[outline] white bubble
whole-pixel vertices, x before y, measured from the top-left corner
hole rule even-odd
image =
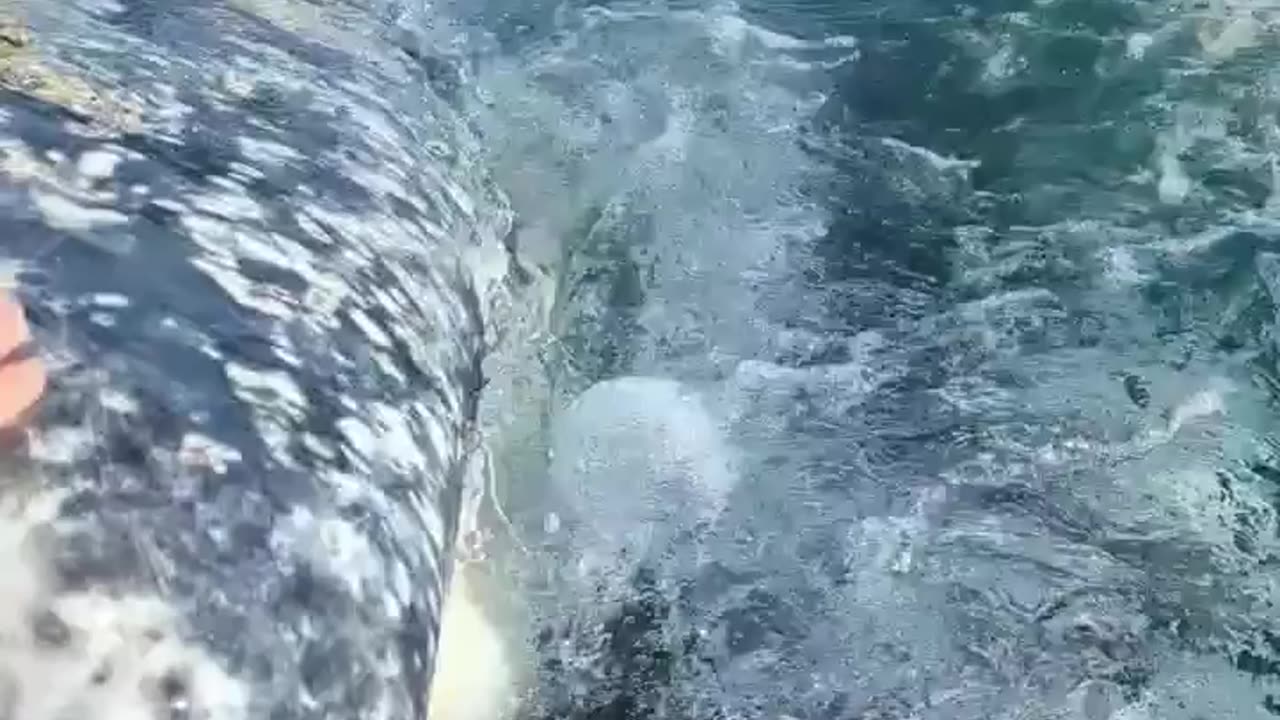
[[[655,378],[627,377],[599,383],[578,397],[558,420],[553,432],[554,458],[551,469],[552,482],[570,514],[570,531],[581,544],[586,565],[613,564],[624,558],[641,558],[664,547],[674,535],[719,514],[736,481],[730,450],[710,412],[697,395],[675,381]]]

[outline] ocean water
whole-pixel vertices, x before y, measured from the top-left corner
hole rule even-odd
[[[123,129],[10,80],[0,99],[5,254],[59,378],[32,451],[40,487],[69,495],[50,522],[65,545],[56,573],[75,599],[100,587],[159,595],[177,634],[243,702],[218,712],[249,717],[421,717],[432,674],[491,702],[450,702],[457,720],[666,718],[717,719],[1269,718],[1279,713],[1277,366],[1277,6],[1240,0],[1150,3],[1133,0],[518,2],[68,0],[22,6],[47,61],[135,109]],[[458,616],[476,641],[435,646],[449,584],[474,599]],[[468,668],[441,670],[461,646]]]
[[[872,718],[1267,718],[1280,711],[1277,683],[1274,287],[1277,9],[1263,3],[1013,2],[609,3],[536,9],[495,21],[496,60],[476,74],[499,178],[531,239],[562,238],[558,299],[538,363],[546,410],[516,420],[507,494],[521,544],[522,593],[534,606],[537,671],[523,717]],[[678,380],[677,397],[655,416],[656,388],[636,398],[631,383]],[[602,571],[597,553],[621,559]],[[689,396],[706,416],[688,418]],[[590,526],[609,517],[611,536]]]

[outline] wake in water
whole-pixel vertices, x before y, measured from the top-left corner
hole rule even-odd
[[[748,23],[754,8],[562,7],[550,30],[478,80],[488,104],[482,122],[530,238],[567,237],[555,339],[545,345],[547,419],[531,414],[515,425],[509,493],[525,545],[548,544],[548,563],[532,561],[519,586],[535,610],[541,668],[526,712],[541,717],[1067,718],[1268,717],[1276,710],[1275,539],[1273,222],[1272,10],[1235,3],[1161,9],[1135,4],[1061,2],[945,10],[926,3],[761,7],[761,17],[790,36]],[[609,419],[638,411],[659,393],[582,417],[572,398],[601,380],[636,375],[670,378],[695,389],[734,475],[734,488],[712,524],[674,518],[661,545],[636,557],[629,542],[584,543],[566,558],[554,552],[564,513],[584,498],[617,534],[655,513],[685,509],[682,494],[645,498],[646,475],[663,467],[663,451],[615,454],[590,475],[596,497],[563,479],[585,477],[560,455],[539,462],[537,447],[588,446]],[[623,546],[630,596],[600,612],[618,582],[582,587],[577,555]]]

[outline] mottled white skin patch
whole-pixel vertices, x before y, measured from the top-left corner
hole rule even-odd
[[[73,161],[57,151],[40,156],[21,143],[0,138],[0,168],[13,179],[27,184],[32,209],[45,224],[112,253],[127,252],[131,247],[130,241],[116,236],[107,241],[101,231],[115,229],[128,223],[129,217],[115,206],[119,196],[109,187],[98,187],[99,183],[112,175],[122,156],[109,149],[89,151]]]
[[[99,149],[84,153],[77,161],[77,170],[84,177],[91,180],[100,180],[108,178],[114,174],[116,167],[124,157],[120,154],[109,149]]]
[[[338,517],[317,518],[304,508],[300,508],[279,523],[273,533],[272,542],[286,552],[293,552],[305,558],[316,568],[326,573],[335,581],[345,585],[353,597],[364,599],[366,585],[377,579],[380,571],[377,554],[357,528]]]
[[[83,231],[102,226],[111,226],[124,224],[129,219],[124,214],[110,209],[87,207],[64,195],[52,192],[37,191],[33,195],[36,206],[42,214],[45,221],[55,228],[73,231]]]
[[[568,528],[585,574],[626,572],[655,552],[661,552],[676,535],[718,516],[736,482],[731,453],[718,426],[698,396],[675,381],[656,378],[626,377],[602,382],[585,391],[558,419],[553,430],[551,481],[570,515]]]
[[[177,613],[162,600],[149,594],[124,595],[90,591],[65,591],[59,588],[46,555],[47,543],[41,543],[56,522],[60,495],[40,494],[24,498],[12,488],[0,503],[0,716],[9,720],[59,720],[70,717],[92,717],[107,720],[161,720],[180,713],[195,720],[236,720],[247,717],[247,690],[198,647],[183,638]]]

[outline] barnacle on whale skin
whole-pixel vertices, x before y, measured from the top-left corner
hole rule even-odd
[[[136,132],[140,127],[141,111],[136,107],[93,85],[68,71],[57,67],[46,57],[39,52],[38,45],[24,20],[19,0],[0,0],[0,88],[14,92],[60,107],[87,124],[112,132]]]

